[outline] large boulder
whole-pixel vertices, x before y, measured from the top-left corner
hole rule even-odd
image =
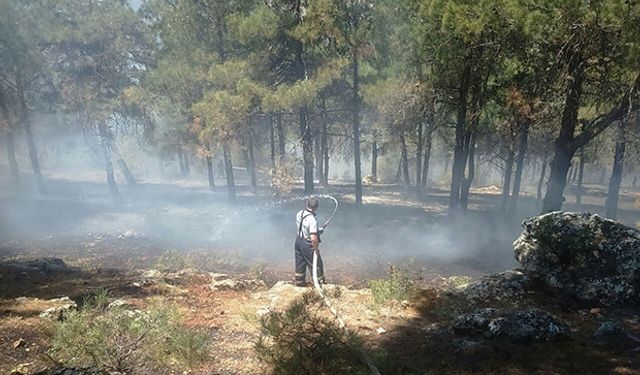
[[[612,305],[639,302],[640,278],[640,231],[596,215],[586,213],[554,212],[525,220],[523,224],[524,230],[514,243],[515,258],[522,264],[523,272],[533,280],[589,305]]]

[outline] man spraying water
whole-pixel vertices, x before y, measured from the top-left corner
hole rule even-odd
[[[319,201],[317,197],[311,197],[306,200],[305,209],[298,212],[296,216],[297,234],[295,244],[295,286],[307,286],[306,279],[306,270],[309,269],[310,273],[314,272],[313,258],[315,253],[317,257],[317,266],[316,270],[319,283],[324,283],[323,263],[319,253],[320,235],[322,231],[318,224],[316,216],[316,212],[319,205]]]

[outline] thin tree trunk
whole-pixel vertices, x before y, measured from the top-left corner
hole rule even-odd
[[[270,138],[270,157],[272,173],[276,166],[276,152],[275,135],[274,120],[273,115],[269,115]]]
[[[28,150],[32,168],[36,181],[36,187],[39,194],[46,194],[43,181],[36,147],[32,130],[31,121],[26,103],[22,77],[20,73],[16,73],[15,77],[16,79],[16,90],[18,102],[20,109],[20,117],[26,135]]]
[[[128,166],[123,158],[119,157],[117,160],[118,167],[119,167],[125,178],[125,179],[129,185],[135,185],[136,181]]]
[[[131,185],[135,185],[136,181],[127,164],[121,154],[115,142],[112,142],[111,147],[112,154],[115,158],[119,168],[124,176],[127,184]]]
[[[637,186],[637,175],[634,175],[632,182],[632,188],[636,188]]]
[[[98,125],[99,134],[103,151],[104,162],[105,164],[105,169],[109,190],[111,194],[114,199],[119,200],[120,198],[120,193],[115,179],[111,157],[111,151],[110,140],[111,138],[109,134],[105,124],[101,121]]]
[[[208,183],[211,191],[212,190],[213,191],[215,187],[214,175],[213,166],[213,161],[212,157],[210,144],[206,141],[205,146],[206,155],[205,157],[207,169],[208,177]]]
[[[431,153],[432,145],[432,131],[430,130],[426,132],[426,148],[424,156],[423,166],[422,179],[421,183],[423,187],[427,187],[429,174],[430,162]]]
[[[373,140],[372,148],[371,169],[371,176],[373,183],[377,182],[377,165],[378,151],[377,142],[375,138]]]
[[[359,65],[358,56],[355,50],[355,47],[352,47],[352,64],[353,86],[353,91],[352,114],[353,120],[352,124],[354,141],[353,140],[354,152],[355,176],[355,205],[362,205],[362,185],[360,139],[360,111],[359,72]],[[354,27],[357,29],[357,18],[356,18]]]
[[[464,165],[466,161],[464,159],[464,136],[466,131],[467,121],[467,100],[470,84],[469,79],[471,74],[470,67],[466,66],[462,74],[460,86],[458,91],[457,110],[457,115],[455,131],[455,142],[451,178],[450,193],[448,207],[448,211],[449,215],[454,215],[459,212],[460,204],[460,195],[461,185],[464,178]]]
[[[404,131],[401,131],[400,134],[401,149],[402,163],[402,167],[403,183],[405,190],[408,190],[410,183],[408,155]]]
[[[518,150],[518,156],[514,178],[513,188],[510,201],[509,212],[510,216],[512,216],[516,213],[517,207],[520,191],[525,159],[526,154],[528,145],[529,125],[526,123],[521,132],[519,141]]]
[[[324,187],[328,187],[329,154],[328,145],[328,124],[326,106],[326,101],[323,96],[321,102],[321,140],[320,144],[321,150],[321,156],[323,160],[322,166],[323,165],[321,177],[321,183]]]
[[[309,194],[313,193],[314,182],[313,179],[314,175],[313,172],[314,167],[313,152],[313,144],[312,133],[309,124],[306,104],[300,108],[299,115],[299,123],[302,141],[304,168],[304,188],[305,194]]]
[[[511,186],[512,172],[513,172],[514,156],[515,152],[513,150],[509,150],[506,161],[505,162],[505,166],[503,180],[502,198],[501,200],[500,211],[506,212],[508,203]]]
[[[330,160],[329,155],[328,138],[327,125],[325,121],[323,124],[323,128],[322,145],[324,162],[323,165],[323,180],[322,182],[325,187],[329,186],[328,182],[329,176],[329,162]]]
[[[254,147],[253,134],[252,130],[250,130],[248,136],[248,153],[249,159],[248,168],[252,190],[254,194],[257,194],[258,187],[257,182],[256,170],[255,155]]]
[[[280,160],[281,162],[284,161],[286,155],[285,144],[286,146],[286,141],[284,129],[282,122],[282,120],[281,115],[278,114],[275,119],[276,121],[276,125],[278,136],[278,148]]]
[[[422,199],[422,164],[423,142],[424,142],[423,137],[423,129],[424,125],[421,120],[418,125],[417,134],[416,160],[416,191],[417,199]]]
[[[190,169],[189,152],[187,151],[185,152],[183,152],[183,158],[184,162],[185,174],[188,175],[190,174]]]
[[[466,211],[468,207],[469,196],[470,188],[473,182],[475,175],[475,148],[477,136],[476,128],[474,125],[474,130],[472,130],[471,138],[468,147],[468,151],[467,155],[468,159],[467,168],[467,176],[463,180],[461,185],[460,206],[461,210]]]
[[[180,144],[178,147],[177,154],[179,163],[180,173],[182,177],[185,177],[187,173],[186,170],[184,158],[184,153]]]
[[[404,158],[401,156],[398,166],[395,178],[394,183],[399,185],[402,175],[402,169]]]
[[[545,152],[541,169],[541,173],[538,181],[537,190],[537,200],[542,200],[542,188],[544,183],[544,179],[545,179],[548,160],[547,161],[548,156]]]
[[[622,179],[626,144],[626,125],[624,122],[620,122],[618,132],[618,136],[615,148],[612,172],[609,182],[609,186],[605,203],[605,214],[608,218],[615,219],[617,218],[617,212],[619,197],[619,193]]]
[[[319,133],[314,137],[315,147],[314,151],[316,168],[315,169],[315,177],[318,182],[321,183],[324,174],[323,169],[323,158],[321,145],[322,137]]]
[[[228,198],[230,202],[235,202],[236,198],[236,190],[234,176],[232,160],[230,146],[227,140],[223,140],[223,156],[227,186]]]
[[[583,188],[584,170],[585,161],[584,152],[584,148],[580,154],[578,172],[576,192],[576,206],[580,209],[582,205]]]
[[[10,115],[9,110],[2,87],[0,87],[0,111],[7,130],[5,136],[5,142],[8,162],[14,187],[18,187],[22,186],[19,168],[16,157],[15,152],[14,126],[13,126]]]

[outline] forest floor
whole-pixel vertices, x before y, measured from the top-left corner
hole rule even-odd
[[[71,184],[67,181],[49,182],[50,198],[34,199],[11,193],[0,198],[0,328],[0,375],[19,369],[27,375],[53,365],[47,354],[54,325],[38,314],[53,303],[48,300],[67,296],[81,305],[86,298],[105,288],[111,297],[142,307],[158,296],[180,307],[187,325],[208,332],[211,358],[190,374],[244,374],[269,372],[269,367],[258,360],[253,347],[261,332],[257,312],[275,303],[282,309],[302,292],[278,282],[291,279],[292,258],[291,219],[301,202],[286,203],[274,209],[265,208],[272,199],[267,192],[256,198],[248,191],[240,189],[240,215],[223,203],[225,192],[222,186],[209,199],[207,189],[183,187],[184,193],[171,186],[142,184],[125,191],[130,202],[114,206],[98,196],[103,186]],[[529,195],[522,198],[517,218],[505,222],[497,213],[500,195],[494,186],[473,190],[469,215],[461,222],[450,222],[445,215],[447,191],[432,189],[426,202],[415,202],[411,192],[402,192],[395,186],[378,185],[365,187],[365,206],[359,210],[352,205],[351,186],[335,184],[328,192],[338,197],[342,204],[324,239],[323,249],[329,282],[342,285],[346,290],[336,302],[349,327],[358,333],[378,358],[384,358],[385,373],[481,373],[540,374],[601,373],[640,374],[637,353],[629,354],[627,344],[598,346],[590,338],[603,316],[625,321],[631,330],[639,331],[637,312],[622,309],[574,310],[561,301],[537,296],[516,303],[520,306],[538,306],[566,320],[573,330],[570,341],[521,345],[497,341],[482,350],[452,349],[450,338],[426,342],[424,331],[479,306],[463,305],[450,293],[451,288],[490,273],[516,267],[510,243],[518,236],[520,219],[537,213],[539,203]],[[385,278],[390,264],[400,267],[416,284],[420,291],[406,303],[375,304],[368,286],[369,280]],[[215,291],[210,289],[211,272],[228,274],[235,279],[261,279],[267,284],[267,289]],[[625,190],[621,198],[620,220],[632,226],[640,219],[636,206],[638,192]],[[602,211],[603,187],[589,185],[582,208],[594,212]],[[29,265],[30,261],[45,257],[61,258],[67,265],[61,270]],[[157,269],[164,270],[160,278],[148,276]],[[569,210],[574,198],[567,196]],[[215,237],[210,234],[223,227]],[[280,290],[268,290],[276,284]]]

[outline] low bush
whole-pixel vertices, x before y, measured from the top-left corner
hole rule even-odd
[[[95,367],[111,371],[128,372],[141,366],[158,368],[179,366],[189,368],[195,366],[206,358],[208,351],[208,342],[207,335],[201,332],[183,327],[181,317],[176,307],[156,300],[146,311],[130,310],[122,306],[107,307],[100,301],[92,301],[79,310],[69,313],[64,321],[57,323],[54,328],[51,348],[49,352],[52,358],[66,365],[81,367]]]
[[[411,298],[415,292],[415,288],[414,284],[406,273],[393,266],[390,265],[387,278],[369,281],[369,285],[375,304],[382,304],[392,300],[400,302]]]
[[[361,340],[355,335],[344,331],[333,320],[320,312],[324,308],[318,296],[312,293],[307,293],[297,300],[283,312],[272,312],[261,319],[262,335],[254,346],[260,359],[272,365],[272,373],[281,375],[306,374],[367,374],[368,370],[358,354],[362,347]]]

